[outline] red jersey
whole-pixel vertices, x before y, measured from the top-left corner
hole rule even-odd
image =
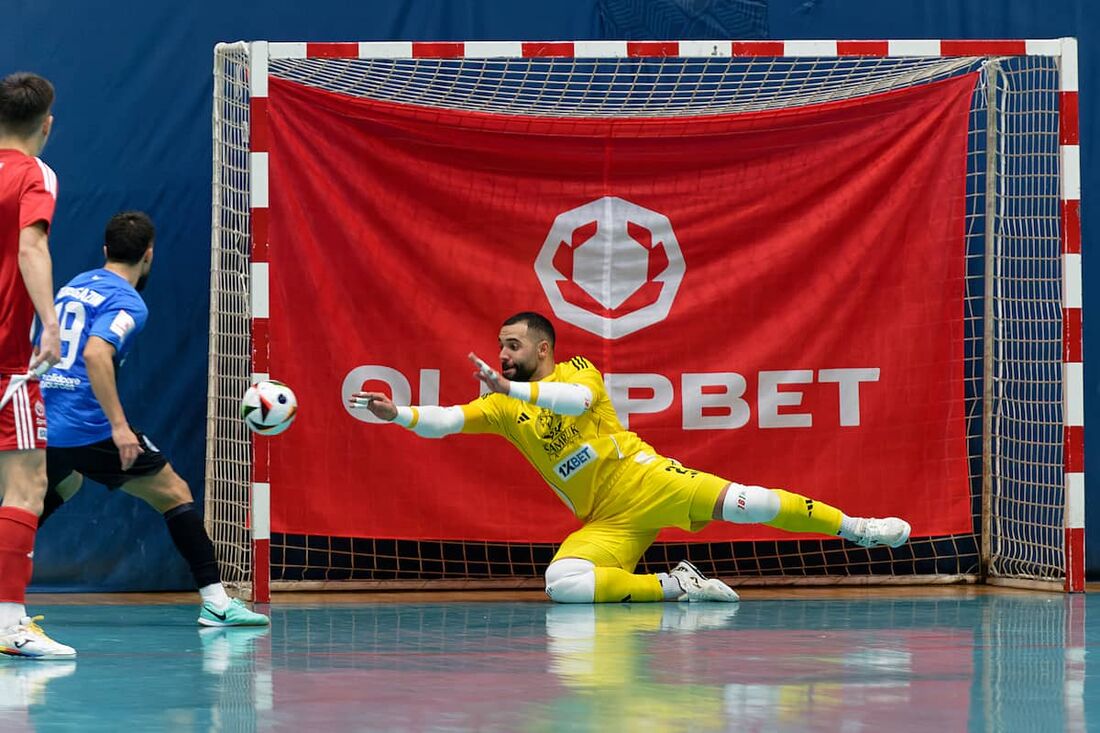
[[[11,149],[2,149],[0,153],[0,375],[24,372],[28,366],[32,352],[31,331],[35,314],[32,302],[23,280],[18,261],[20,230],[41,221],[49,228],[54,213],[58,186],[56,175],[50,167],[39,159]]]

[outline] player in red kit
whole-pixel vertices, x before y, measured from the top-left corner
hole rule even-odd
[[[36,622],[42,617],[28,617],[24,605],[26,587],[31,577],[34,540],[46,488],[45,452],[46,444],[45,410],[36,381],[12,380],[30,371],[39,373],[60,359],[60,330],[53,304],[52,264],[48,248],[48,233],[54,212],[57,193],[57,176],[38,156],[52,128],[53,87],[46,79],[30,73],[15,73],[0,80],[0,294],[0,386],[7,395],[7,403],[0,411],[0,491],[4,495],[0,511],[0,654],[34,659],[73,658],[75,650],[48,637]],[[31,347],[31,331],[36,314],[43,329],[37,350]]]

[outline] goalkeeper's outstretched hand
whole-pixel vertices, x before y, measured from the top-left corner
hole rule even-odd
[[[486,385],[492,392],[508,395],[511,385],[510,381],[506,379],[488,364],[475,355],[472,351],[468,355],[469,360],[478,368],[472,375]]]
[[[375,392],[357,392],[352,395],[349,401],[349,406],[354,409],[366,409],[380,419],[391,421],[397,416],[397,408],[390,398],[386,394]]]

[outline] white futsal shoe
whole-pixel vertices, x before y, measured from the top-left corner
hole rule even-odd
[[[684,593],[678,600],[686,600],[694,602],[708,601],[723,602],[739,602],[739,595],[727,585],[718,579],[709,579],[704,576],[690,563],[686,561],[682,561],[670,571],[670,575],[676,579]]]
[[[53,641],[36,622],[42,620],[42,615],[34,617],[23,617],[19,624],[9,627],[0,633],[0,654],[12,657],[32,659],[73,659],[76,655],[74,648]]]
[[[887,546],[895,548],[905,543],[909,539],[911,528],[910,523],[895,517],[885,518],[855,518],[855,527],[849,540],[865,548],[872,548],[878,546]]]

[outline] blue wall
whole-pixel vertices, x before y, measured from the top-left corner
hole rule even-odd
[[[159,226],[156,264],[147,297],[151,313],[146,331],[122,373],[122,396],[130,418],[161,446],[201,501],[204,447],[209,246],[211,68],[213,44],[229,40],[452,40],[646,38],[1032,38],[1074,35],[1081,39],[1084,195],[1086,238],[1091,231],[1089,195],[1100,190],[1093,167],[1097,56],[1091,49],[1100,15],[1083,0],[1055,3],[1039,0],[913,0],[903,3],[856,0],[739,0],[722,3],[694,3],[687,0],[564,0],[540,5],[503,0],[416,0],[366,3],[270,1],[151,3],[146,0],[83,1],[7,0],[0,30],[0,73],[27,68],[51,77],[58,90],[55,133],[43,156],[59,173],[61,193],[52,239],[57,284],[99,263],[102,224],[122,207],[148,210]],[[171,589],[192,587],[189,574],[172,547],[159,516],[139,502],[90,485],[41,532],[36,555],[35,587],[82,590]],[[1094,467],[1100,386],[1096,370],[1086,368],[1086,424],[1093,426],[1085,463]],[[1086,365],[1092,362],[1100,345],[1100,318],[1089,318],[1094,298],[1085,292]],[[1090,506],[1089,569],[1100,573],[1100,506]],[[1100,281],[1094,271],[1100,261],[1085,255],[1085,283]]]

